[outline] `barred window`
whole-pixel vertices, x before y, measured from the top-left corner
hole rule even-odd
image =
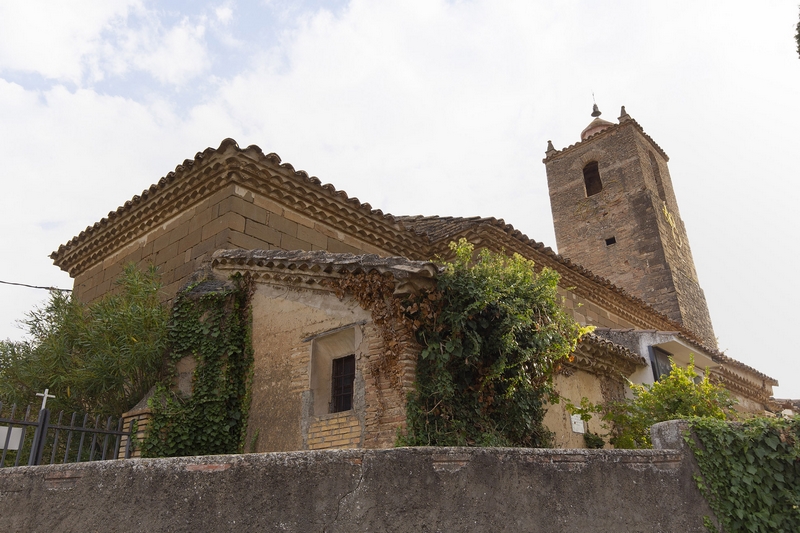
[[[330,412],[335,413],[345,411],[352,409],[353,393],[353,388],[355,373],[355,355],[348,355],[348,356],[335,359],[332,362],[332,395]]]

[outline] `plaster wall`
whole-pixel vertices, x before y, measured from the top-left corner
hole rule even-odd
[[[578,323],[582,325],[590,325],[598,327],[606,327],[614,329],[621,329],[636,328],[637,326],[631,322],[606,309],[587,299],[582,297],[567,289],[559,286],[558,291],[559,295],[563,298],[562,305],[572,318]]]
[[[555,377],[554,384],[557,392],[564,398],[576,405],[580,405],[581,399],[585,397],[593,404],[601,403],[607,401],[603,396],[600,378],[596,375],[579,369],[575,370],[569,369],[570,375],[560,374]],[[549,404],[543,423],[553,434],[553,448],[586,448],[582,433],[574,431],[570,414],[566,409],[564,400],[557,404]],[[595,433],[605,433],[598,418],[594,418],[583,424],[584,431],[591,431]]]
[[[360,447],[363,443],[364,417],[365,412],[363,367],[365,360],[364,325],[370,318],[370,313],[364,310],[351,298],[338,299],[332,292],[279,287],[259,283],[252,299],[254,367],[251,403],[245,449],[249,451],[287,451],[314,448],[343,447]],[[356,368],[354,408],[351,412],[314,416],[314,394],[311,383],[312,352],[315,337],[347,326],[352,327]],[[341,434],[333,430],[347,427],[345,443]]]

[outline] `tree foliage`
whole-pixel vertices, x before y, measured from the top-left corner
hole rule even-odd
[[[531,261],[515,254],[512,258],[482,250],[473,262],[473,246],[462,239],[458,244],[450,244],[456,259],[446,264],[438,279],[436,291],[424,295],[408,308],[417,330],[417,337],[424,348],[418,361],[415,390],[410,396],[408,406],[408,433],[400,439],[400,444],[413,445],[546,446],[550,440],[550,433],[542,424],[546,402],[553,390],[552,379],[559,366],[568,360],[582,334],[588,330],[575,323],[562,308],[557,291],[558,273],[546,268],[537,274]]]
[[[142,272],[131,264],[126,266],[116,284],[116,291],[88,305],[62,292],[52,291],[46,305],[29,313],[23,323],[27,329],[28,339],[20,342],[0,341],[0,401],[23,405],[36,402],[35,394],[48,388],[56,397],[47,403],[53,409],[84,411],[102,415],[120,415],[137,403],[156,382],[160,374],[166,339],[167,312],[159,301],[160,280],[154,267]]]
[[[710,382],[707,374],[700,380],[692,359],[686,368],[681,368],[671,361],[671,372],[653,385],[630,384],[634,398],[595,407],[595,411],[600,412],[604,421],[611,423],[611,435],[610,442],[618,448],[651,448],[650,427],[657,422],[690,417],[700,417],[725,420],[731,417],[734,403],[728,391],[721,386]]]

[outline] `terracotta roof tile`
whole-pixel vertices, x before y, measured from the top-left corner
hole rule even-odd
[[[292,173],[295,178],[305,184],[320,188],[331,196],[347,202],[357,209],[369,215],[380,217],[390,224],[395,224],[395,217],[389,214],[385,214],[379,209],[373,209],[369,203],[361,203],[357,197],[349,197],[345,191],[336,189],[333,185],[329,184],[322,185],[320,180],[316,177],[310,176],[303,170],[295,170],[291,164],[281,162],[281,158],[275,153],[264,154],[260,147],[256,145],[251,145],[244,149],[240,148],[234,139],[226,138],[220,144],[218,148],[208,148],[196,154],[193,160],[186,159],[182,164],[177,165],[174,171],[170,172],[146,189],[139,195],[135,195],[105,217],[91,225],[50,254],[56,265],[60,266],[63,259],[70,251],[92,238],[96,234],[107,228],[115,219],[128,214],[143,204],[149,203],[153,197],[159,195],[174,182],[181,179],[185,173],[200,165],[217,153],[223,153],[231,149],[239,153],[245,153],[256,160],[260,160],[268,162]]]
[[[644,366],[647,364],[644,358],[640,355],[632,351],[625,347],[610,340],[597,335],[593,333],[590,333],[583,336],[580,341],[582,343],[592,344],[596,346],[601,347],[613,354],[628,360],[639,366]]]
[[[350,273],[375,271],[392,274],[395,279],[402,280],[412,276],[427,278],[434,278],[439,269],[434,263],[426,261],[415,261],[400,257],[382,257],[372,254],[355,255],[350,253],[334,253],[323,251],[244,250],[240,249],[218,250],[212,256],[212,266],[227,264],[255,267],[264,267],[303,271],[312,269],[323,272]]]

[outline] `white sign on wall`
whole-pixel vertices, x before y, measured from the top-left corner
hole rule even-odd
[[[585,422],[581,418],[581,414],[572,414],[571,419],[572,431],[577,433],[581,433],[581,434],[585,433]]]
[[[11,428],[11,436],[10,436],[7,449],[10,450],[18,450],[22,443],[22,428]],[[0,450],[5,443],[8,435],[8,427],[0,426]]]

